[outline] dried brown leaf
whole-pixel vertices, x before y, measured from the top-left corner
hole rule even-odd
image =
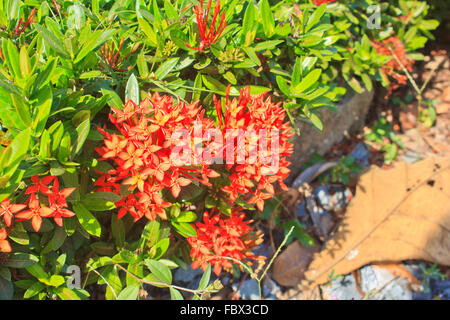
[[[425,260],[443,265],[450,265],[450,159],[430,158],[414,164],[400,163],[390,170],[384,170],[374,167],[362,176],[358,184],[356,193],[339,228],[320,253],[315,256],[305,275],[306,279],[314,284],[322,284],[328,282],[333,271],[335,275],[347,274],[369,263],[384,261],[399,261],[411,259]]]
[[[313,255],[320,250],[320,246],[303,246],[297,240],[289,245],[283,253],[277,257],[273,265],[272,276],[275,281],[281,285],[285,286],[292,287],[298,284],[300,280],[304,278],[304,274],[312,260]]]

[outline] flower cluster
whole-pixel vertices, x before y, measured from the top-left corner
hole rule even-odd
[[[220,18],[220,22],[216,30],[215,27],[217,19],[220,12],[220,0],[216,2],[211,24],[208,32],[208,21],[212,0],[209,0],[206,13],[204,12],[203,5],[203,0],[200,0],[200,5],[196,5],[193,10],[195,14],[198,27],[199,35],[201,40],[198,48],[193,47],[186,43],[184,44],[190,48],[202,52],[205,48],[209,48],[213,43],[217,42],[217,41],[225,28],[227,23],[225,19],[225,12],[223,12]]]
[[[259,210],[264,210],[264,200],[272,197],[275,191],[273,185],[277,181],[283,189],[288,189],[283,182],[288,176],[290,171],[287,167],[291,164],[286,159],[293,153],[293,144],[287,141],[295,134],[290,128],[289,122],[285,122],[285,112],[280,103],[273,103],[270,97],[266,98],[265,93],[258,95],[251,95],[249,87],[242,89],[238,98],[229,99],[230,86],[227,88],[223,114],[221,102],[215,98],[214,101],[219,122],[225,141],[232,141],[234,161],[226,165],[231,172],[230,180],[232,184],[221,189],[228,193],[232,203],[240,196],[251,204],[256,204]],[[247,135],[248,143],[244,149],[239,147],[239,130],[252,134]],[[243,163],[239,163],[239,155],[248,160]],[[260,150],[258,155],[255,159],[256,149]],[[224,150],[224,154],[230,151]]]
[[[261,232],[253,232],[249,224],[252,220],[244,221],[245,215],[238,209],[233,209],[231,213],[230,217],[224,217],[219,214],[211,215],[208,212],[204,212],[203,223],[197,222],[196,226],[197,236],[186,238],[192,248],[190,254],[194,261],[192,265],[194,269],[201,267],[204,271],[210,263],[213,266],[214,274],[219,275],[222,269],[230,271],[234,261],[228,258],[235,259],[239,261],[258,260],[264,259],[264,257],[256,256],[252,251],[263,241]]]
[[[414,61],[408,58],[406,49],[404,45],[398,38],[398,36],[392,36],[382,41],[384,42],[377,41],[371,42],[378,54],[392,57],[389,61],[384,64],[380,71],[384,75],[394,80],[396,82],[391,82],[388,91],[387,95],[391,94],[391,93],[401,85],[407,84],[407,76],[403,72],[403,67],[405,67],[408,72],[412,72],[412,68]]]
[[[11,204],[9,198],[4,199],[0,204],[0,215],[3,219],[4,224],[11,229],[14,222],[19,222],[27,220],[31,220],[32,227],[37,233],[40,229],[42,224],[42,218],[53,218],[56,224],[61,227],[63,226],[63,218],[73,216],[76,214],[67,209],[68,205],[66,200],[76,188],[66,188],[59,191],[59,182],[56,176],[47,176],[40,179],[38,175],[31,177],[32,184],[26,189],[25,194],[30,196],[24,204]],[[9,232],[4,227],[0,231],[0,252],[10,252],[11,248],[7,238]]]
[[[163,219],[167,219],[165,208],[170,207],[171,203],[164,201],[161,194],[163,189],[170,190],[174,198],[178,197],[182,187],[188,185],[194,180],[205,185],[210,185],[209,179],[219,175],[204,163],[195,166],[191,165],[180,165],[171,160],[171,154],[176,145],[172,139],[172,134],[179,130],[192,131],[193,122],[201,123],[204,128],[211,128],[214,124],[212,120],[204,117],[204,112],[197,104],[175,103],[171,96],[161,96],[157,93],[146,98],[138,106],[130,99],[121,110],[112,107],[114,114],[110,114],[109,118],[119,131],[120,135],[98,128],[104,136],[104,146],[95,149],[101,156],[101,160],[111,160],[116,168],[106,173],[102,173],[95,183],[99,191],[113,192],[123,197],[116,205],[119,209],[119,218],[123,217],[127,212],[133,216],[136,221],[145,216],[148,220],[153,220],[158,216]],[[122,195],[120,191],[120,184],[128,185],[128,194]]]
[[[32,20],[35,14],[36,10],[36,8],[33,8],[27,20],[25,21],[24,21],[20,18],[16,28],[13,33],[16,35],[20,35],[21,34],[28,28],[31,23],[35,23],[37,21]]]
[[[106,42],[99,50],[104,64],[99,64],[102,69],[105,69],[105,65],[108,65],[111,69],[115,71],[122,72],[130,70],[132,66],[127,67],[129,68],[119,68],[127,58],[138,49],[140,43],[136,43],[130,52],[126,56],[122,57],[120,55],[121,50],[125,40],[125,37],[122,37],[119,44],[117,50],[113,41],[111,47]]]
[[[29,195],[28,201],[24,202],[28,205],[28,210],[23,211],[15,215],[16,221],[18,222],[26,220],[31,220],[32,227],[36,232],[40,230],[42,223],[42,218],[53,218],[56,224],[61,227],[63,226],[63,217],[71,217],[76,214],[68,209],[67,199],[76,188],[67,188],[60,190],[58,177],[52,176],[47,176],[40,179],[39,176],[36,175],[31,178],[33,184],[26,189],[25,194]]]

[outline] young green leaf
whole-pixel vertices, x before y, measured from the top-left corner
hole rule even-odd
[[[140,98],[139,93],[139,85],[136,77],[133,72],[129,78],[127,82],[125,94],[125,99],[126,101],[131,100],[137,105],[139,105]]]
[[[270,38],[273,35],[275,27],[275,22],[273,14],[268,0],[262,0],[260,4],[261,15],[262,17],[262,22],[265,35]]]

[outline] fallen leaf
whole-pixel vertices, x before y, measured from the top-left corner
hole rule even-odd
[[[326,244],[324,249],[315,256],[307,271],[301,266],[298,272],[305,275],[306,280],[315,285],[329,282],[331,274],[338,275],[347,274],[369,263],[384,261],[399,261],[411,259],[424,260],[443,265],[450,265],[450,160],[442,158],[429,158],[416,163],[399,163],[391,169],[385,170],[374,167],[362,176],[358,184],[355,196],[348,207],[347,212],[336,233]],[[291,267],[287,274],[296,275],[295,270]]]
[[[319,251],[320,249],[319,245],[311,246],[304,246],[297,241],[295,241],[288,246],[276,259],[273,266],[272,275],[273,279],[279,284],[285,286],[292,287],[298,284],[300,280],[304,278],[304,274],[312,260],[313,254]]]

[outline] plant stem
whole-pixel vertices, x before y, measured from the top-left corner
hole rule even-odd
[[[295,226],[292,226],[275,253],[272,257],[269,263],[264,270],[261,276],[260,277],[256,277],[256,279],[258,283],[259,294],[260,300],[262,297],[261,282],[264,277],[274,261],[287,241],[289,237],[293,231]]]

